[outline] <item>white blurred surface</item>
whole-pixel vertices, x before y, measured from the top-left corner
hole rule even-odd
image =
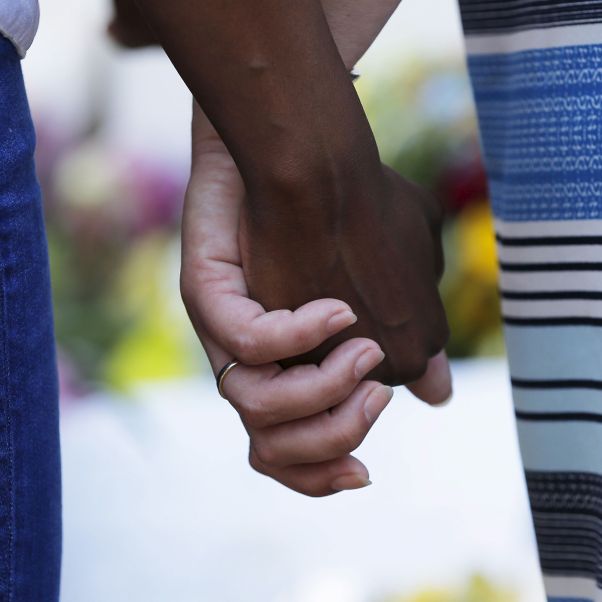
[[[64,409],[62,426],[64,473],[65,545],[62,602],[241,602],[364,602],[384,593],[413,591],[423,586],[460,584],[475,570],[520,592],[522,602],[543,601],[504,363],[483,361],[455,364],[455,398],[449,407],[433,410],[400,390],[357,454],[368,465],[374,485],[366,489],[317,500],[298,495],[253,472],[246,463],[247,439],[235,413],[216,395],[212,381],[150,386],[141,389],[137,400],[90,399]]]
[[[445,60],[456,60],[463,56],[464,48],[460,18],[457,0],[402,0],[400,5],[362,61],[362,70],[370,71],[374,70],[383,71],[391,70],[405,61],[414,59]]]

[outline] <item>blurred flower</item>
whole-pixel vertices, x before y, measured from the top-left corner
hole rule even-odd
[[[482,201],[469,207],[459,215],[456,223],[458,240],[458,263],[460,272],[467,277],[476,279],[486,285],[496,287],[498,271],[494,230],[491,210],[487,202]]]
[[[386,598],[381,602],[517,602],[517,595],[509,590],[494,586],[481,576],[477,575],[470,580],[468,585],[460,590],[448,590],[436,589],[428,590],[410,597],[400,596],[395,596]]]
[[[452,336],[446,349],[451,356],[462,357],[478,354],[502,353],[503,349],[497,280],[497,270],[492,219],[487,201],[487,182],[479,151],[476,119],[466,73],[462,66],[412,64],[400,70],[398,78],[389,78],[370,88],[364,84],[360,90],[384,160],[405,177],[415,181],[434,192],[446,209],[447,221],[444,230],[446,269],[441,289]]]
[[[57,357],[59,384],[61,403],[69,402],[82,396],[87,392],[87,388],[81,380],[80,376],[74,363],[68,356],[59,349]]]
[[[104,375],[107,383],[120,390],[126,390],[141,381],[190,376],[198,371],[201,365],[199,345],[194,336],[179,296],[178,279],[169,277],[177,272],[171,258],[170,248],[172,244],[169,237],[157,233],[135,247],[122,267],[115,292],[122,305],[122,310],[130,316],[129,324],[105,358]]]
[[[93,139],[91,139],[72,149],[62,157],[55,169],[55,176],[54,180],[55,194],[64,205],[74,208],[91,209],[101,208],[106,209],[108,205],[115,204],[120,199],[124,192],[123,182],[124,178],[124,169],[122,163],[109,153]]]
[[[481,202],[487,198],[487,184],[486,175],[476,147],[471,143],[471,148],[465,150],[456,157],[452,158],[444,168],[438,179],[436,186],[437,195],[445,204],[449,216],[452,216],[472,203]]]
[[[500,306],[498,291],[496,253],[492,219],[489,205],[484,201],[468,206],[447,224],[444,238],[447,264],[441,288],[452,336],[448,345],[448,352],[454,357],[464,357],[476,354],[498,354],[503,352],[503,339],[501,329]]]
[[[185,183],[182,178],[168,172],[159,166],[139,160],[130,161],[127,172],[127,198],[131,200],[128,205],[130,228],[133,235],[138,236],[154,231],[176,226],[180,217],[185,190]]]
[[[81,383],[108,385],[123,389],[140,380],[188,375],[201,365],[188,344],[193,337],[180,301],[178,278],[179,262],[171,260],[184,195],[185,177],[138,157],[125,156],[103,144],[93,128],[85,135],[68,143],[58,142],[52,137],[52,129],[42,129],[46,133],[40,140],[38,154],[47,159],[42,165],[44,193],[54,292],[57,338],[61,353],[61,386],[65,397],[74,397],[86,388]],[[174,275],[166,285],[165,271],[167,264]],[[45,166],[51,166],[51,171],[44,173]]]

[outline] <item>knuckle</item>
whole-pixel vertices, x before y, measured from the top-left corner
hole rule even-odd
[[[251,468],[260,474],[267,475],[266,469],[264,465],[259,458],[253,446],[250,447],[248,461]]]
[[[254,452],[258,461],[264,466],[274,466],[278,464],[278,456],[276,451],[267,438],[256,438],[253,443]]]
[[[239,407],[239,412],[244,423],[249,427],[255,429],[260,429],[264,428],[270,424],[271,413],[262,399],[249,399]]]
[[[336,375],[331,378],[326,380],[317,392],[321,399],[327,400],[330,405],[331,406],[335,405],[343,400],[347,395],[349,384],[349,379],[344,377],[346,375]]]
[[[251,365],[258,364],[259,352],[257,341],[251,334],[242,332],[243,333],[237,333],[233,336],[230,344],[233,352],[238,360],[245,364]]]
[[[305,349],[315,346],[314,343],[315,334],[314,331],[304,327],[300,327],[296,329],[295,337],[298,348]]]
[[[355,425],[338,429],[334,432],[333,443],[334,450],[337,455],[343,455],[352,452],[360,445],[363,438],[363,435],[359,426]]]

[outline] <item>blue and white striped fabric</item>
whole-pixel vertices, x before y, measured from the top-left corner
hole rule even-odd
[[[502,304],[520,441],[547,594],[551,602],[602,602],[602,2],[590,0],[460,0],[470,71],[476,103],[496,225],[500,265]]]

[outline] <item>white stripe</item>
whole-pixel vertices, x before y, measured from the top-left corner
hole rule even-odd
[[[500,235],[510,237],[565,236],[602,236],[602,220],[566,220],[544,221],[527,221],[513,222],[495,219],[495,229]],[[602,30],[602,25],[597,26]]]
[[[602,602],[602,592],[597,586],[595,580],[581,577],[549,576],[544,574],[544,584],[547,595],[551,597],[564,598],[586,599],[595,602]]]
[[[602,245],[570,245],[548,246],[518,247],[511,247],[498,244],[497,251],[499,260],[505,262],[521,262],[525,263],[540,262],[602,262]]]
[[[556,48],[569,46],[602,44],[602,24],[578,24],[559,27],[553,27],[506,33],[478,34],[466,36],[466,47],[469,55],[505,54],[530,50]]]
[[[561,317],[583,317],[602,318],[602,301],[588,300],[562,300],[530,301],[502,300],[502,312],[505,317],[530,318]]]
[[[522,291],[561,291],[576,290],[602,292],[602,272],[585,271],[571,272],[566,272],[532,272],[524,273],[502,272],[500,276],[500,285],[503,290]]]
[[[602,391],[596,390],[573,390],[553,389],[549,390],[543,389],[528,389],[514,388],[513,393],[514,405],[517,410],[527,412],[538,412],[542,411],[553,412],[574,412],[599,413],[602,406]]]

